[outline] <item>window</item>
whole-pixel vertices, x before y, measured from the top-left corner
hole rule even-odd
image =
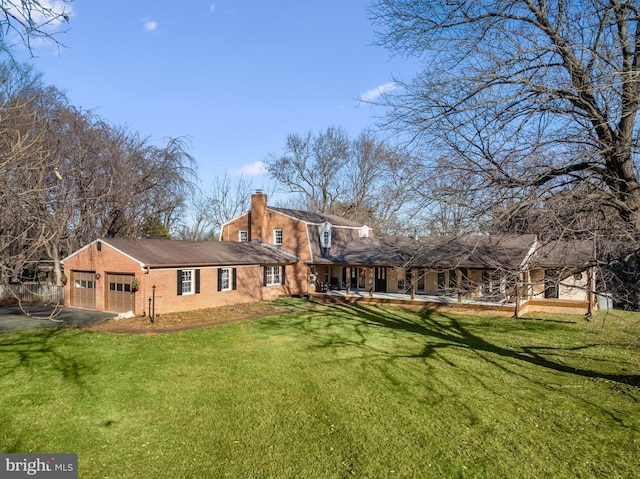
[[[177,295],[183,295],[196,294],[200,293],[200,269],[190,269],[188,270],[177,270]]]
[[[95,282],[91,280],[80,280],[76,279],[74,283],[75,284],[75,288],[82,289],[95,289]]]
[[[283,230],[281,229],[274,229],[274,244],[277,245],[282,245],[283,243]]]
[[[218,285],[217,290],[221,291],[236,290],[236,268],[218,268]]]
[[[282,284],[283,270],[281,266],[264,266],[264,285],[269,286]]]
[[[193,294],[193,270],[182,270],[182,294],[184,295],[189,294]]]
[[[321,248],[331,248],[331,232],[332,226],[330,222],[326,221],[320,226],[320,232]]]
[[[323,247],[328,248],[331,246],[331,236],[329,231],[324,231],[323,234]]]
[[[239,242],[246,242],[248,241],[247,230],[240,230],[239,233]]]

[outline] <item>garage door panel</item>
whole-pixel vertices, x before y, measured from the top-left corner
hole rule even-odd
[[[135,297],[131,289],[131,285],[135,275],[129,274],[107,274],[107,310],[120,313],[123,312],[134,311]]]
[[[73,299],[73,306],[91,309],[95,309],[96,305],[95,272],[85,272],[75,271],[72,273]]]

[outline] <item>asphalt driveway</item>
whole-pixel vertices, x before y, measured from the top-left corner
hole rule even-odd
[[[51,306],[27,304],[22,307],[32,315],[30,316],[25,315],[18,305],[6,306],[0,306],[0,333],[33,329],[46,328],[73,327],[81,327],[91,325],[116,316],[116,313],[100,312],[76,308],[59,308],[56,310]],[[54,320],[45,319],[53,313]]]

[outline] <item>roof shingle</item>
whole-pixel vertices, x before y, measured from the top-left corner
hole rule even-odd
[[[297,262],[297,257],[284,251],[268,246],[256,243],[243,243],[231,242],[143,239],[110,238],[99,240],[105,243],[133,258],[148,267],[171,267],[221,265],[276,264],[291,264]]]

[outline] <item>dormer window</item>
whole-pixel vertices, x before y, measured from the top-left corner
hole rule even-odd
[[[359,236],[362,237],[369,237],[371,229],[367,226],[365,225],[360,228]]]
[[[320,239],[322,248],[330,248],[332,239],[332,231],[331,233],[332,226],[330,222],[326,221],[321,225],[320,232]]]

